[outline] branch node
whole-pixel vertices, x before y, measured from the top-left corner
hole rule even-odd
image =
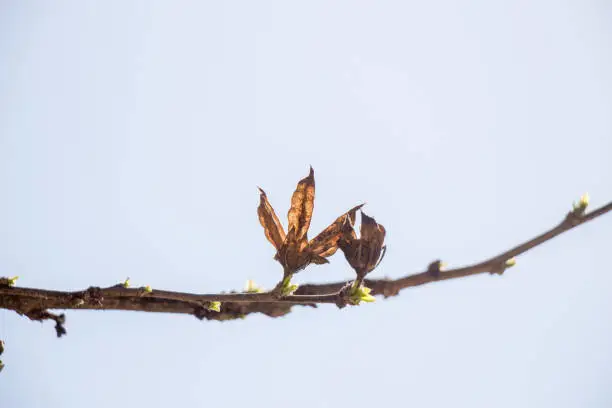
[[[102,307],[104,299],[101,288],[92,286],[85,290],[82,297],[83,301],[87,303],[98,307]]]
[[[350,296],[353,286],[354,281],[349,281],[339,290],[336,297],[336,301],[335,303],[338,308],[341,309],[345,307],[351,303],[350,300]]]
[[[394,280],[388,277],[385,277],[379,280],[364,280],[364,284],[369,287],[373,288],[373,293],[377,294],[381,294],[385,299],[391,297],[399,295],[400,289],[401,291],[401,286],[397,284]]]
[[[503,275],[506,269],[510,268],[516,265],[516,260],[514,257],[498,263],[494,265],[491,269],[489,273],[492,275],[495,274],[499,275]]]
[[[566,223],[574,227],[578,225],[582,222],[582,218],[584,217],[584,213],[582,212],[575,211],[571,211],[569,212],[568,212],[564,220],[564,223]]]
[[[427,273],[435,280],[439,279],[440,276],[443,269],[445,265],[442,261],[438,259],[429,264],[427,269]]]
[[[0,287],[7,288],[14,287],[19,277],[17,276],[13,276],[15,277],[0,277]]]
[[[206,317],[208,312],[207,309],[202,306],[198,306],[194,308],[193,314],[196,318],[200,320],[204,320]]]
[[[362,281],[358,278],[357,280],[350,282],[341,288],[335,296],[335,303],[339,308],[343,308],[347,305],[355,306],[359,305],[363,302],[370,303],[375,301],[375,297],[371,293],[371,289],[364,285]]]

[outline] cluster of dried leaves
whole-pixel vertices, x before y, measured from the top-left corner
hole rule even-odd
[[[293,293],[298,287],[290,283],[291,277],[311,264],[324,264],[329,262],[327,258],[335,254],[339,247],[346,259],[356,273],[356,279],[346,292],[350,303],[356,304],[362,301],[372,301],[373,297],[369,295],[369,290],[362,285],[364,277],[377,267],[384,255],[386,248],[384,244],[385,228],[363,212],[363,204],[354,207],[338,217],[334,222],[312,239],[308,241],[308,233],[314,209],[315,189],[314,171],[311,166],[309,175],[298,182],[296,189],[291,198],[291,204],[288,214],[288,232],[286,233],[265,192],[260,188],[260,203],[258,209],[258,216],[266,237],[276,250],[275,258],[283,268],[283,278],[275,290],[281,297]],[[361,224],[359,239],[354,227],[357,211],[361,211]]]
[[[283,316],[290,312],[293,305],[314,306],[325,303],[334,303],[339,307],[374,301],[374,295],[395,296],[403,289],[438,281],[465,277],[485,273],[501,275],[506,269],[515,265],[515,257],[540,245],[569,230],[612,211],[612,201],[587,213],[590,198],[585,194],[557,225],[533,238],[483,261],[466,266],[443,270],[441,260],[433,261],[426,270],[395,279],[365,279],[380,263],[385,253],[385,228],[363,212],[362,205],[355,206],[340,216],[313,239],[307,239],[314,208],[315,188],[314,172],[311,168],[308,176],[300,180],[292,197],[288,217],[288,231],[286,232],[269,202],[265,192],[261,190],[258,216],[267,238],[277,251],[274,257],[283,267],[283,275],[278,285],[270,292],[265,292],[251,282],[245,291],[215,294],[199,294],[153,289],[149,286],[130,288],[129,280],[106,288],[92,287],[79,291],[59,291],[15,286],[16,277],[0,277],[0,308],[12,310],[35,321],[53,320],[58,338],[66,334],[64,314],[51,313],[51,309],[123,310],[190,314],[200,319],[224,321],[241,318],[253,313],[262,313],[271,317]],[[353,281],[322,284],[306,284],[299,288],[291,283],[292,276],[312,264],[324,264],[340,249],[357,276]],[[361,210],[361,224],[359,234],[355,231],[356,212]],[[0,340],[0,355],[5,345]],[[3,366],[0,360],[0,371]]]

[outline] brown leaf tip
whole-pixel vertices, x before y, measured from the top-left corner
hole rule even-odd
[[[260,202],[261,204],[269,202],[268,201],[267,193],[262,189],[263,188],[258,187],[257,187],[259,191],[260,195]],[[273,210],[274,209],[270,210],[273,211]],[[269,203],[268,204],[269,206]]]
[[[301,181],[306,182],[313,185],[313,186],[315,185],[314,174],[314,170],[312,166],[310,166],[309,169],[309,175]]]
[[[366,205],[365,201],[364,203],[362,203],[354,207],[350,210],[351,212],[355,211],[355,212],[362,209],[362,207]]]

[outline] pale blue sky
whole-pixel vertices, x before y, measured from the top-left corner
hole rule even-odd
[[[259,184],[284,220],[292,190],[311,164],[316,169],[317,199],[311,231],[318,231],[349,207],[366,200],[366,211],[387,227],[389,252],[375,276],[399,276],[419,270],[438,257],[456,266],[480,260],[556,224],[583,192],[589,191],[594,207],[612,200],[612,4],[608,1],[344,1],[327,2],[75,1],[2,1],[0,17],[0,275],[21,275],[20,285],[75,290],[91,285],[108,286],[130,276],[134,284],[201,293],[241,288],[249,277],[270,288],[282,275],[256,217]],[[400,297],[355,308],[299,309],[281,320],[257,316],[233,323],[201,322],[192,317],[138,313],[67,311],[67,336],[57,340],[51,323],[37,324],[8,311],[0,311],[0,337],[6,340],[5,369],[0,376],[1,407],[209,406],[214,407],[610,407],[612,403],[612,310],[610,255],[612,215],[574,230],[518,259],[518,265],[502,277],[481,276],[405,290]],[[341,255],[298,276],[297,281],[334,281],[353,276]]]

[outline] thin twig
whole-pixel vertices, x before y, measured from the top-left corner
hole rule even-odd
[[[612,210],[612,202],[581,216],[570,213],[555,227],[529,240],[484,261],[467,266],[451,269],[445,271],[432,267],[437,263],[439,268],[440,262],[436,261],[429,265],[428,269],[422,272],[410,275],[394,280],[387,279],[365,280],[365,285],[372,289],[371,293],[376,295],[380,294],[386,297],[397,295],[403,289],[418,286],[437,281],[460,278],[483,273],[502,274],[506,268],[504,264],[508,260],[524,253],[552,239],[561,234],[598,217]],[[347,282],[337,282],[320,285],[302,285],[296,293],[307,294],[328,293],[339,289]]]
[[[342,307],[339,297],[340,291],[350,282],[341,282],[322,284],[307,284],[300,286],[293,295],[281,297],[271,292],[258,293],[198,294],[160,290],[147,291],[143,288],[126,288],[121,284],[105,288],[91,287],[83,291],[69,292],[10,286],[2,283],[8,281],[0,279],[0,308],[13,310],[34,320],[50,319],[55,321],[58,336],[65,333],[63,315],[50,314],[49,309],[78,309],[140,311],[162,313],[177,313],[193,315],[200,319],[215,320],[227,320],[242,318],[251,313],[262,313],[271,317],[283,316],[290,312],[293,305],[314,306],[321,303],[335,303]],[[403,289],[423,285],[428,283],[485,273],[502,274],[508,267],[507,261],[532,249],[567,231],[596,218],[612,210],[612,201],[602,207],[581,215],[572,211],[555,227],[517,246],[488,259],[468,266],[447,270],[443,270],[439,261],[432,262],[425,271],[396,279],[365,279],[364,284],[372,289],[372,295],[395,296]],[[221,311],[217,312],[207,309],[211,302],[222,302]]]

